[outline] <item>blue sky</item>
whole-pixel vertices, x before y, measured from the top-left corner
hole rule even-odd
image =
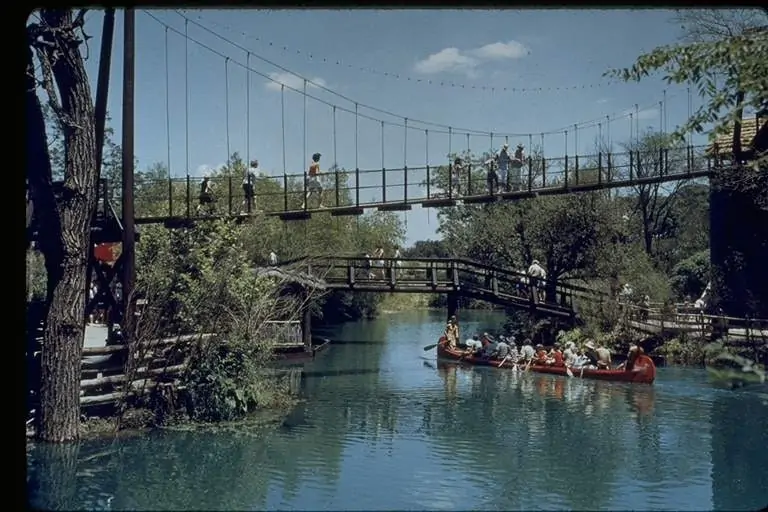
[[[259,160],[263,171],[276,175],[284,171],[280,83],[302,90],[304,81],[259,59],[267,59],[349,99],[310,85],[307,93],[337,107],[335,161],[344,168],[378,169],[382,167],[380,121],[386,121],[384,136],[384,167],[424,166],[427,161],[425,128],[429,130],[429,165],[445,164],[448,144],[447,126],[453,127],[452,149],[467,147],[466,129],[486,133],[521,134],[508,137],[511,145],[541,140],[540,132],[559,132],[544,137],[545,154],[550,157],[561,156],[565,151],[564,127],[569,127],[568,154],[574,154],[573,125],[611,116],[610,134],[615,143],[630,137],[630,119],[613,119],[640,107],[640,128],[659,127],[659,104],[666,89],[666,116],[669,129],[684,121],[688,112],[688,96],[685,87],[665,85],[660,77],[629,84],[611,82],[600,75],[608,68],[631,65],[638,55],[657,46],[677,41],[678,28],[670,22],[671,10],[425,10],[351,11],[227,10],[181,11],[189,20],[187,49],[183,35],[186,20],[175,11],[150,11],[168,27],[170,101],[166,101],[166,28],[140,9],[136,14],[136,155],[142,168],[167,160],[169,139],[172,175],[184,176],[188,171],[195,176],[227,161],[226,83],[229,87],[229,149]],[[334,164],[333,108],[311,98],[307,100],[306,151],[304,147],[304,101],[301,94],[285,89],[285,166],[289,174],[303,171],[312,152],[323,153],[323,170]],[[122,77],[122,12],[117,13],[109,108],[119,142]],[[435,236],[436,216],[418,208],[407,214],[408,242]],[[87,30],[92,36],[88,65],[95,91],[102,13],[93,10],[87,19]],[[578,153],[589,154],[599,129],[593,125],[578,128]],[[470,148],[478,152],[491,147],[489,135],[471,135]],[[189,131],[185,132],[185,53],[188,57]],[[355,150],[355,127],[354,102],[359,103],[359,112],[376,120],[358,118],[358,144]],[[250,62],[250,106],[247,110],[247,73],[242,66]],[[407,151],[404,156],[404,127],[403,117],[409,118]],[[369,110],[364,105],[395,113],[399,118]],[[213,35],[198,24],[236,43],[241,49]],[[166,129],[166,108],[170,113],[170,139]],[[496,150],[504,138],[496,134],[493,145]],[[447,128],[420,124],[415,120],[432,122]],[[250,114],[250,142],[246,136]],[[278,85],[259,74],[274,77]],[[213,48],[218,56],[197,43]]]

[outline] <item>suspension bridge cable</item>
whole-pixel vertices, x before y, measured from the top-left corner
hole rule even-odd
[[[253,73],[294,92],[301,94],[305,97],[326,105],[332,107],[334,104],[280,82],[267,74],[251,68],[235,60],[230,58],[233,63]],[[142,11],[148,16],[163,26],[176,33],[183,36],[187,41],[191,41],[212,53],[222,58],[229,58],[228,56],[204,43],[197,40],[167,24],[149,12]],[[357,111],[356,116],[376,122],[383,122],[391,126],[404,127],[404,124],[384,120],[363,114],[359,112],[359,106],[371,110],[383,112],[393,117],[406,118],[354,101]],[[491,132],[486,131],[458,128],[457,133],[470,133],[478,135],[487,135]],[[583,128],[595,127],[599,121],[589,120],[576,124]],[[510,137],[525,137],[530,133],[507,133],[503,132],[495,134]],[[411,122],[433,126],[446,127],[445,125],[417,120],[409,118]],[[451,135],[455,127],[447,126],[448,130],[432,130],[433,132]],[[622,114],[611,116],[613,120],[625,119],[628,115],[625,109]],[[338,111],[354,114],[355,111],[336,104]],[[562,133],[562,128],[540,132],[549,135]],[[306,79],[307,83],[325,89],[310,80]],[[257,54],[251,53],[249,54],[258,58]],[[415,127],[408,127],[412,129],[420,129]]]
[[[250,53],[247,53],[246,66],[246,150],[247,168],[250,168],[251,164],[250,153],[250,72],[247,68],[251,67],[250,66]]]
[[[306,165],[308,160],[307,157],[307,97],[306,93],[307,85],[307,81],[305,78],[303,86],[304,87],[303,96],[303,153],[304,165]]]
[[[165,33],[164,47],[165,51],[165,82],[166,88],[165,92],[166,100],[166,126],[167,148],[167,157],[168,175],[170,180],[172,175],[171,158],[170,112],[170,96],[169,73],[169,54],[168,31],[166,28]]]
[[[282,151],[282,156],[283,170],[284,176],[287,172],[286,159],[286,154],[285,131],[285,113],[284,90],[285,86],[281,86],[281,113]]]
[[[190,174],[189,163],[189,88],[188,63],[189,58],[188,51],[188,44],[189,40],[188,33],[188,23],[185,22],[184,36],[185,40],[185,64],[184,62],[185,70],[185,138],[186,160],[186,175],[188,179]]]
[[[534,93],[586,89],[598,88],[623,83],[617,80],[602,81],[594,84],[581,84],[565,86],[530,88],[518,87],[497,87],[467,84],[446,80],[434,80],[426,78],[417,78],[397,73],[378,70],[373,68],[344,63],[340,59],[317,56],[310,52],[289,47],[285,45],[264,39],[216,22],[206,20],[207,23],[226,31],[237,32],[243,37],[265,43],[269,46],[280,48],[284,51],[304,55],[317,62],[329,63],[344,67],[395,79],[404,79],[410,82],[425,84],[443,87],[489,91],[494,92],[507,91],[515,93]],[[198,14],[197,19],[202,21],[202,16]],[[186,13],[179,13],[182,17],[186,17]],[[199,23],[192,20],[195,24]]]
[[[227,166],[229,166],[230,162],[231,149],[230,144],[230,134],[229,111],[229,81],[228,77],[229,73],[229,59],[225,59],[225,105],[226,139],[227,157],[225,161],[227,162]]]
[[[285,67],[271,60],[261,56],[237,43],[201,24],[195,21],[190,19],[182,13],[177,10],[174,12],[185,20],[185,23],[190,22],[217,38],[230,45],[242,51],[248,52],[258,59],[285,72],[304,80],[309,84],[332,95],[373,111],[399,119],[405,119],[405,116],[380,108],[358,102],[323,85],[313,81],[304,76]],[[442,128],[447,128],[450,126],[439,123],[410,118],[411,122]],[[453,127],[456,131],[461,132],[479,134],[488,134],[489,130],[481,130],[459,127]],[[528,135],[528,133],[508,133],[507,135],[514,137],[523,137]],[[561,132],[561,128],[543,132],[546,134],[553,134]],[[162,24],[164,23],[146,11],[143,11]],[[576,124],[590,124],[595,127],[594,122],[589,121]],[[265,77],[271,80],[277,82],[277,81],[268,76]],[[499,135],[505,135],[505,133],[496,133]],[[312,98],[318,101],[323,101],[316,98]],[[395,125],[402,127],[402,124]]]

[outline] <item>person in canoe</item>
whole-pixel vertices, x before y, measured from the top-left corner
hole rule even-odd
[[[445,332],[445,336],[448,342],[449,348],[455,348],[459,339],[459,333],[457,321],[455,315],[449,319],[447,324]]]
[[[551,350],[547,353],[547,357],[546,364],[560,367],[564,366],[564,358],[563,353],[561,350],[560,344],[556,342]]]
[[[574,366],[578,357],[576,346],[573,341],[569,341],[566,345],[565,349],[563,353],[565,366],[570,367]]]
[[[590,340],[585,345],[585,354],[589,359],[590,364],[594,366],[598,369],[610,369],[611,365],[611,356],[610,352],[607,348],[600,346],[601,347],[596,346],[594,342]]]
[[[509,356],[511,352],[511,348],[509,344],[502,340],[501,340],[496,343],[495,353],[493,357],[500,360],[504,360]]]
[[[632,371],[639,356],[644,353],[643,349],[636,345],[632,345],[629,349],[627,356],[627,360],[619,365],[616,369],[623,369],[626,371]]]
[[[543,344],[540,343],[535,346],[535,354],[533,364],[543,365],[547,364],[548,356]]]
[[[531,341],[528,337],[524,341],[520,351],[520,358],[519,362],[527,363],[533,360],[535,356],[535,351]]]
[[[476,334],[470,339],[466,340],[465,344],[466,346],[467,353],[473,354],[481,350],[483,346],[477,334]]]
[[[482,357],[486,358],[490,358],[494,355],[496,351],[497,343],[495,339],[488,333],[484,331],[481,341],[483,346],[482,351]]]

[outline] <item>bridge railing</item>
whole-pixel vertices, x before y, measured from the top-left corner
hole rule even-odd
[[[309,273],[322,272],[325,282],[351,289],[374,288],[383,290],[425,292],[435,291],[442,292],[461,289],[479,294],[488,299],[497,298],[503,300],[538,301],[537,294],[533,294],[534,286],[545,292],[547,283],[543,281],[532,283],[532,279],[524,272],[496,267],[466,259],[450,258],[379,258],[352,255],[348,256],[328,256],[296,259],[284,262],[280,266],[298,266]],[[542,302],[571,310],[574,306],[574,298],[596,301],[605,300],[606,294],[584,287],[559,282]]]
[[[530,158],[519,171],[510,171],[510,191],[500,195],[512,197],[528,193],[557,193],[562,191],[587,190],[705,177],[712,169],[715,158],[704,153],[704,146],[678,149],[660,149],[656,151],[636,151],[621,153],[601,153],[553,158]],[[213,190],[211,203],[200,204],[201,177],[150,179],[137,175],[135,182],[135,206],[137,219],[159,219],[171,217],[231,216],[246,215],[259,211],[272,213],[301,211],[308,188],[305,172],[272,176],[258,176],[253,183],[254,197],[250,202],[246,195],[242,176],[215,176],[210,178]],[[323,206],[331,209],[388,208],[393,210],[404,209],[413,204],[430,205],[429,201],[461,198],[482,200],[489,195],[484,167],[475,163],[457,170],[451,165],[427,166],[387,169],[330,170],[321,174],[319,180],[323,188]],[[318,207],[317,196],[312,196],[306,206],[312,211]]]

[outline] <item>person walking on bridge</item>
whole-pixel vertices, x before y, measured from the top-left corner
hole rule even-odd
[[[498,167],[499,173],[498,177],[500,181],[500,186],[503,191],[508,191],[509,185],[509,169],[513,161],[509,153],[509,143],[504,143],[501,149],[496,156],[496,160]]]
[[[322,202],[322,196],[323,190],[319,180],[320,170],[320,163],[321,153],[316,153],[312,155],[312,162],[310,163],[307,175],[306,184],[307,193],[301,206],[301,209],[305,209],[308,201],[312,194],[316,193],[318,197],[319,209],[325,208]]]
[[[510,171],[512,186],[512,190],[521,190],[522,180],[522,174],[521,170],[525,163],[524,147],[523,144],[518,144],[514,155],[510,163]]]
[[[540,265],[539,261],[534,259],[528,270],[528,274],[530,277],[531,294],[535,302],[542,302],[545,298],[545,286],[547,274],[544,268]]]
[[[258,160],[255,159],[250,162],[250,167],[247,169],[243,180],[242,187],[244,193],[244,197],[242,205],[243,210],[247,212],[248,211],[255,207],[254,185],[259,172],[259,165]]]
[[[213,185],[210,180],[209,176],[205,175],[200,183],[199,196],[199,203],[195,212],[199,213],[204,206],[210,214],[213,209],[214,198],[213,193]]]
[[[495,168],[497,164],[496,159],[493,158],[486,160],[485,165],[487,169],[487,176],[486,180],[487,184],[488,194],[491,195],[495,194],[499,188],[499,182],[498,175]]]
[[[451,180],[451,186],[452,190],[455,189],[456,196],[461,196],[461,179],[462,173],[464,169],[464,162],[461,157],[456,157],[453,163],[452,169]]]

